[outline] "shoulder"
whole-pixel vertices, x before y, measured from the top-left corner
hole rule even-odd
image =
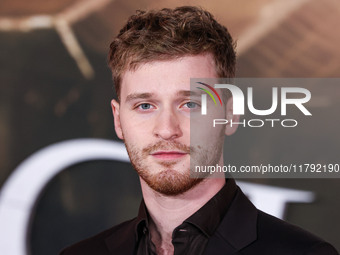
[[[339,253],[334,248],[334,247],[320,238],[305,230],[297,226],[293,225],[258,210],[257,239],[258,246],[272,254],[287,254],[324,255],[336,255]],[[255,241],[254,245],[256,245]]]
[[[320,238],[297,226],[291,224],[258,210],[243,193],[240,189],[236,193],[235,197],[214,236],[214,242],[209,247],[212,252],[218,250],[217,246],[227,248],[236,252],[241,252],[245,255],[259,254],[266,255],[331,255],[339,255],[334,247]],[[211,252],[207,254],[217,254]]]
[[[134,242],[134,229],[136,218],[126,221],[113,227],[84,240],[81,241],[63,249],[59,255],[81,255],[106,254],[110,254],[110,250],[114,247],[110,247],[112,244],[112,240],[117,240],[119,243],[119,239],[122,242],[127,241]]]

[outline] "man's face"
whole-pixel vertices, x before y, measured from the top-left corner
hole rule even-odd
[[[190,159],[203,165],[222,163],[222,150],[224,131],[222,126],[212,138],[211,134],[201,135],[202,139],[201,143],[194,145],[190,145],[190,114],[195,113],[200,114],[200,97],[195,101],[190,96],[190,78],[202,77],[207,78],[216,78],[216,74],[213,57],[209,54],[194,56],[188,56],[178,59],[166,61],[155,61],[150,63],[142,64],[137,70],[125,72],[122,78],[120,104],[116,100],[112,101],[116,132],[119,138],[124,139],[125,144],[131,161],[139,175],[151,188],[165,195],[177,195],[183,193],[199,183],[203,178],[190,178]],[[213,145],[207,147],[209,143]]]

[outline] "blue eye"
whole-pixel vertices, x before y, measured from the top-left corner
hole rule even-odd
[[[189,102],[185,104],[188,108],[192,109],[197,107],[197,104],[193,102]]]
[[[140,108],[144,110],[146,110],[151,109],[151,105],[147,103],[142,103],[144,104],[139,105]]]

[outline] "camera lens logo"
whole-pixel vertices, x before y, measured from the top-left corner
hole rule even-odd
[[[206,94],[202,94],[201,97],[201,104],[202,102],[201,113],[202,115],[206,115],[207,113],[207,96]],[[222,107],[222,101],[219,95],[215,89],[211,86],[205,83],[201,82],[197,82],[197,83],[207,87],[208,88],[216,95]],[[208,90],[200,87],[195,87],[197,88],[204,91],[205,92],[210,96],[215,104],[216,106],[217,104],[217,103],[212,93]]]

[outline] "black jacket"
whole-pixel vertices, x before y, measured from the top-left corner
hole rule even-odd
[[[299,228],[267,214],[255,208],[238,187],[237,193],[225,216],[214,234],[210,239],[205,249],[205,254],[210,255],[311,255],[337,255],[338,253],[331,245],[319,238]],[[135,255],[136,243],[135,227],[137,223],[135,218],[105,231],[93,237],[80,242],[63,250],[60,255]]]

